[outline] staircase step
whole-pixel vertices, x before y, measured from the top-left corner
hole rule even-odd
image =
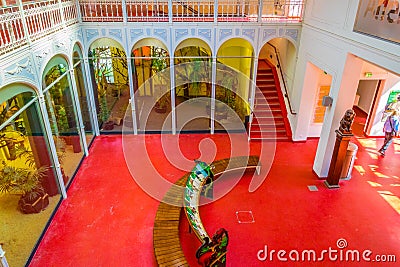
[[[257,71],[256,84],[259,90],[256,90],[254,99],[255,103],[254,108],[254,118],[250,126],[250,140],[269,141],[288,141],[291,139],[287,135],[281,104],[279,100],[279,96],[273,71],[268,63],[264,60],[260,60]]]
[[[283,122],[283,116],[281,113],[263,112],[256,111],[255,113],[254,111],[253,122],[257,122],[265,124],[270,122],[269,121],[276,123],[279,122]]]
[[[275,84],[265,84],[261,86],[257,85],[259,86],[257,86],[260,91],[264,93],[265,92],[275,92],[276,95],[277,93]]]
[[[256,84],[257,86],[270,85],[275,85],[275,82],[273,78],[270,79],[266,78],[264,79],[258,79],[256,80]]]
[[[262,137],[260,136],[267,137],[284,137],[289,138],[286,136],[286,132],[282,132],[270,131],[269,132],[267,131],[259,132],[253,131],[250,133],[254,136],[252,137]]]
[[[259,104],[257,103],[264,104],[262,103],[269,104],[274,104],[278,103],[279,105],[279,100],[278,96],[266,96],[263,98],[256,98],[255,105]],[[258,100],[260,101],[257,101]]]
[[[283,141],[281,142],[287,141],[291,141],[289,137],[254,137],[250,135],[250,140],[255,141],[263,142],[276,141]]]

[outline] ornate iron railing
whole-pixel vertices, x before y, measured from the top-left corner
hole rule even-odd
[[[185,0],[181,1],[173,0],[125,0],[119,1],[97,0],[79,0],[79,4],[83,22],[121,21],[136,22],[142,21],[157,22],[172,22],[176,21],[201,22],[252,22],[256,21],[261,22],[273,21],[280,22],[301,22],[303,11],[304,0],[198,0]],[[124,15],[124,9],[126,9],[126,13]]]
[[[48,0],[44,1],[39,1],[23,2],[19,4],[0,8],[0,55],[6,53],[26,44],[50,34],[67,26],[78,23],[77,10],[75,1],[61,0]]]
[[[13,1],[11,6],[4,6],[0,8],[0,55],[16,49],[24,45],[41,38],[61,29],[80,22],[171,22],[257,22],[279,22],[283,23],[294,22],[301,22],[303,11],[304,0],[184,0],[180,1],[174,0],[45,0],[41,1]]]

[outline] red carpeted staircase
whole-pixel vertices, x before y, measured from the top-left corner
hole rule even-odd
[[[284,101],[275,67],[266,61],[267,60],[259,60],[256,82],[257,87],[255,95],[254,114],[252,123],[250,125],[250,140],[266,140],[287,141],[291,141],[291,132]]]

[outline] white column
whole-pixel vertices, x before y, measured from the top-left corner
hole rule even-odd
[[[76,83],[74,71],[72,68],[71,73],[70,85],[72,85],[72,95],[74,99],[75,104],[77,121],[78,125],[77,127],[82,143],[85,155],[87,156],[89,155],[87,143],[85,134],[85,130],[83,122],[82,113],[80,106],[80,102],[78,97],[78,93]]]
[[[256,84],[256,80],[258,71],[258,57],[254,57],[253,68],[252,81],[251,90],[249,96],[250,112],[249,120],[248,124],[249,123],[248,127],[249,127],[248,139],[250,140],[251,135],[250,130],[251,125],[253,118],[253,114],[255,103]]]
[[[129,82],[130,93],[131,97],[129,101],[130,101],[131,107],[131,112],[133,127],[134,134],[137,135],[138,133],[137,120],[136,109],[136,105],[134,91],[134,82],[133,73],[132,62],[131,58],[127,57],[128,76]]]
[[[171,88],[170,92],[171,102],[171,106],[172,132],[175,136],[176,132],[176,119],[175,100],[175,71],[174,60],[173,56],[170,56],[170,84]]]
[[[59,186],[60,191],[63,198],[66,199],[67,197],[66,189],[64,184],[63,177],[61,170],[60,162],[59,162],[56,149],[54,142],[50,124],[46,107],[45,102],[44,96],[42,92],[40,92],[38,97],[39,99],[39,105],[41,113],[43,117],[43,121],[45,129],[45,135],[50,151],[52,160],[53,159],[54,163],[54,167],[56,172],[56,176]]]
[[[99,136],[100,134],[98,121],[97,117],[97,113],[93,91],[94,89],[92,85],[90,69],[89,61],[86,57],[84,60],[84,67],[86,79],[87,88],[87,92],[89,96],[89,105],[92,112],[91,112],[93,124],[92,126],[94,131],[95,136]]]
[[[327,177],[330,165],[336,138],[335,130],[339,128],[341,119],[347,110],[352,108],[357,89],[358,88],[359,76],[350,74],[355,73],[361,73],[363,62],[362,60],[352,55],[348,55],[343,67],[341,77],[338,77],[339,84],[332,83],[330,95],[333,99],[333,103],[331,107],[326,109],[324,121],[313,167],[313,169],[319,177]]]
[[[216,56],[213,56],[212,59],[212,77],[211,104],[211,109],[210,113],[211,119],[211,126],[210,133],[213,134],[214,134],[215,130],[215,120],[214,122],[215,116],[215,105],[216,87],[215,85],[216,81],[216,75],[217,67],[216,60]]]

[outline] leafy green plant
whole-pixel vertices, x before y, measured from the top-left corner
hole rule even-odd
[[[19,146],[16,152],[17,158],[23,162],[23,167],[13,166],[17,164],[11,164],[10,165],[11,161],[2,161],[2,165],[0,171],[0,192],[13,193],[20,193],[23,197],[27,197],[28,199],[32,200],[38,197],[38,194],[43,193],[44,190],[41,184],[42,178],[46,176],[46,172],[48,171],[48,167],[44,166],[37,168],[34,157],[32,152],[23,146]]]
[[[163,71],[168,67],[168,63],[167,52],[163,49],[159,47],[152,47],[152,58],[151,67],[153,75]],[[160,84],[155,87],[158,88],[157,96],[158,98],[156,104],[156,109],[160,110],[164,110],[168,107],[169,101],[169,94],[163,94],[163,89],[162,91],[163,86],[166,86],[163,74],[159,74],[158,79],[157,79]],[[156,82],[154,78],[153,83]]]
[[[57,122],[58,130],[63,133],[68,132],[69,128],[69,127],[66,110],[65,109],[63,106],[59,105],[56,107],[57,111]]]
[[[15,193],[21,193],[25,197],[31,200],[33,200],[38,197],[40,193],[44,190],[40,183],[46,172],[48,168],[43,166],[39,168],[25,167],[18,167],[7,165],[4,160],[2,163],[2,168],[0,171],[0,192]]]

